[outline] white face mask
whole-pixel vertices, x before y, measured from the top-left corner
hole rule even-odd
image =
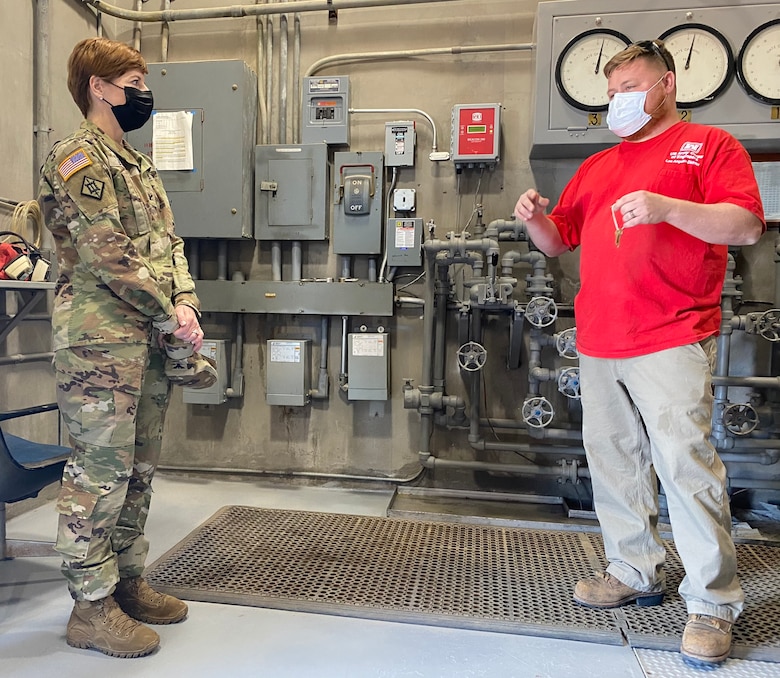
[[[631,136],[643,128],[651,119],[651,114],[645,112],[645,102],[649,91],[662,81],[663,76],[646,91],[615,93],[609,103],[607,118],[608,128],[619,137],[623,138]]]

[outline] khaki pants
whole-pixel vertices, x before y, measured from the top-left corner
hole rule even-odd
[[[676,546],[687,574],[678,588],[690,613],[707,614],[733,622],[743,609],[744,595],[736,575],[736,555],[731,533],[731,518],[726,486],[726,469],[709,441],[712,407],[711,371],[715,355],[715,339],[627,359],[599,359],[580,355],[580,372],[583,414],[583,440],[592,481],[595,509],[601,526],[609,572],[630,587],[643,591],[658,591],[664,587],[663,565],[666,553],[657,531],[658,513],[657,478],[665,491]]]

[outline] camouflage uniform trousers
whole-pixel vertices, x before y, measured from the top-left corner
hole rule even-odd
[[[59,522],[55,548],[63,557],[62,571],[66,578],[71,595],[75,600],[98,600],[110,594],[119,578],[139,576],[143,571],[149,544],[143,534],[152,493],[151,483],[160,455],[164,420],[170,393],[170,384],[163,372],[163,355],[156,345],[132,344],[91,345],[57,350],[54,357],[58,405],[69,432],[73,451],[65,467],[57,507]]]

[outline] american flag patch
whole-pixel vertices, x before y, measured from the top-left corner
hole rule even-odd
[[[79,149],[70,155],[58,165],[58,172],[64,181],[66,181],[78,171],[92,164],[92,162],[83,149]]]

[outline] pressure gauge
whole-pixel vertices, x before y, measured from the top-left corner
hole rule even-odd
[[[738,80],[747,93],[752,97],[762,102],[772,105],[780,105],[780,19],[774,19],[756,28],[747,38],[743,44],[737,58],[736,71]]]
[[[718,30],[703,24],[692,23],[678,25],[664,32],[660,37],[674,59],[676,72],[677,94],[677,107],[686,109],[697,107],[711,102],[725,90],[734,76],[734,56],[727,40]]]
[[[555,79],[556,85],[563,98],[571,105],[583,111],[594,112],[607,110],[609,101],[607,93],[607,82],[602,71],[604,66],[613,56],[627,47],[630,43],[630,39],[621,33],[610,29],[594,29],[582,33],[570,40],[561,52],[555,66]]]

